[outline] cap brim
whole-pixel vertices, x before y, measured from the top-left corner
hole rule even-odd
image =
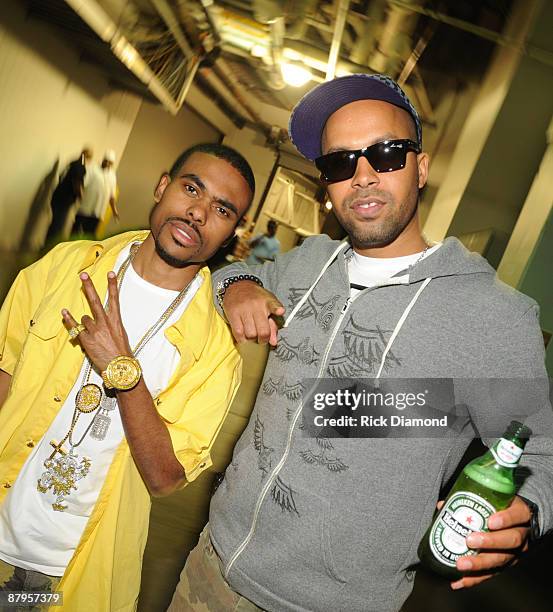
[[[312,161],[321,155],[321,140],[323,131],[328,118],[340,108],[350,103],[361,100],[378,100],[388,102],[405,110],[411,114],[409,107],[405,104],[399,94],[373,75],[358,74],[339,78],[321,84],[313,89],[304,96],[293,110],[289,124],[289,132],[291,140],[301,154]]]

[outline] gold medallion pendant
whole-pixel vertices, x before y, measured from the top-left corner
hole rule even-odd
[[[75,401],[77,409],[82,413],[90,413],[97,409],[101,402],[102,396],[102,391],[100,387],[93,383],[88,383],[83,386],[78,393]]]

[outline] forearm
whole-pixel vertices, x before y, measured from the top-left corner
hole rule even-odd
[[[152,397],[143,379],[141,379],[137,386],[128,391],[121,391],[117,393],[119,408],[127,440],[134,460],[152,496],[157,497],[168,495],[186,483],[186,476],[183,468],[176,458],[168,430],[155,408]]]
[[[12,376],[3,370],[0,370],[0,410],[3,405],[7,397]]]
[[[110,198],[109,203],[111,209],[114,217],[118,217],[119,215],[118,209],[117,209],[115,200],[114,198]]]

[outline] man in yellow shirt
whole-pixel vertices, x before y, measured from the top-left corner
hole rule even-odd
[[[239,383],[241,363],[229,330],[213,307],[209,272],[203,263],[229,238],[251,202],[255,186],[250,166],[236,151],[221,145],[198,145],[184,152],[157,184],[149,231],[129,232],[101,242],[63,243],[18,275],[0,313],[0,591],[55,591],[63,594],[63,610],[127,611],[135,609],[139,590],[142,555],[147,537],[150,497],[167,495],[191,481],[211,465],[210,450]]]

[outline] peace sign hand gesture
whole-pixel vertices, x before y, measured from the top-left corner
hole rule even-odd
[[[79,342],[91,362],[99,372],[103,372],[109,363],[116,357],[123,355],[132,357],[132,351],[129,345],[128,338],[122,322],[119,305],[119,296],[116,273],[109,271],[108,276],[108,304],[105,310],[92,281],[87,273],[81,273],[82,288],[91,309],[92,317],[84,315],[81,320],[82,331],[74,339]],[[78,323],[67,309],[63,309],[62,313],[64,324],[68,330],[77,327]]]

